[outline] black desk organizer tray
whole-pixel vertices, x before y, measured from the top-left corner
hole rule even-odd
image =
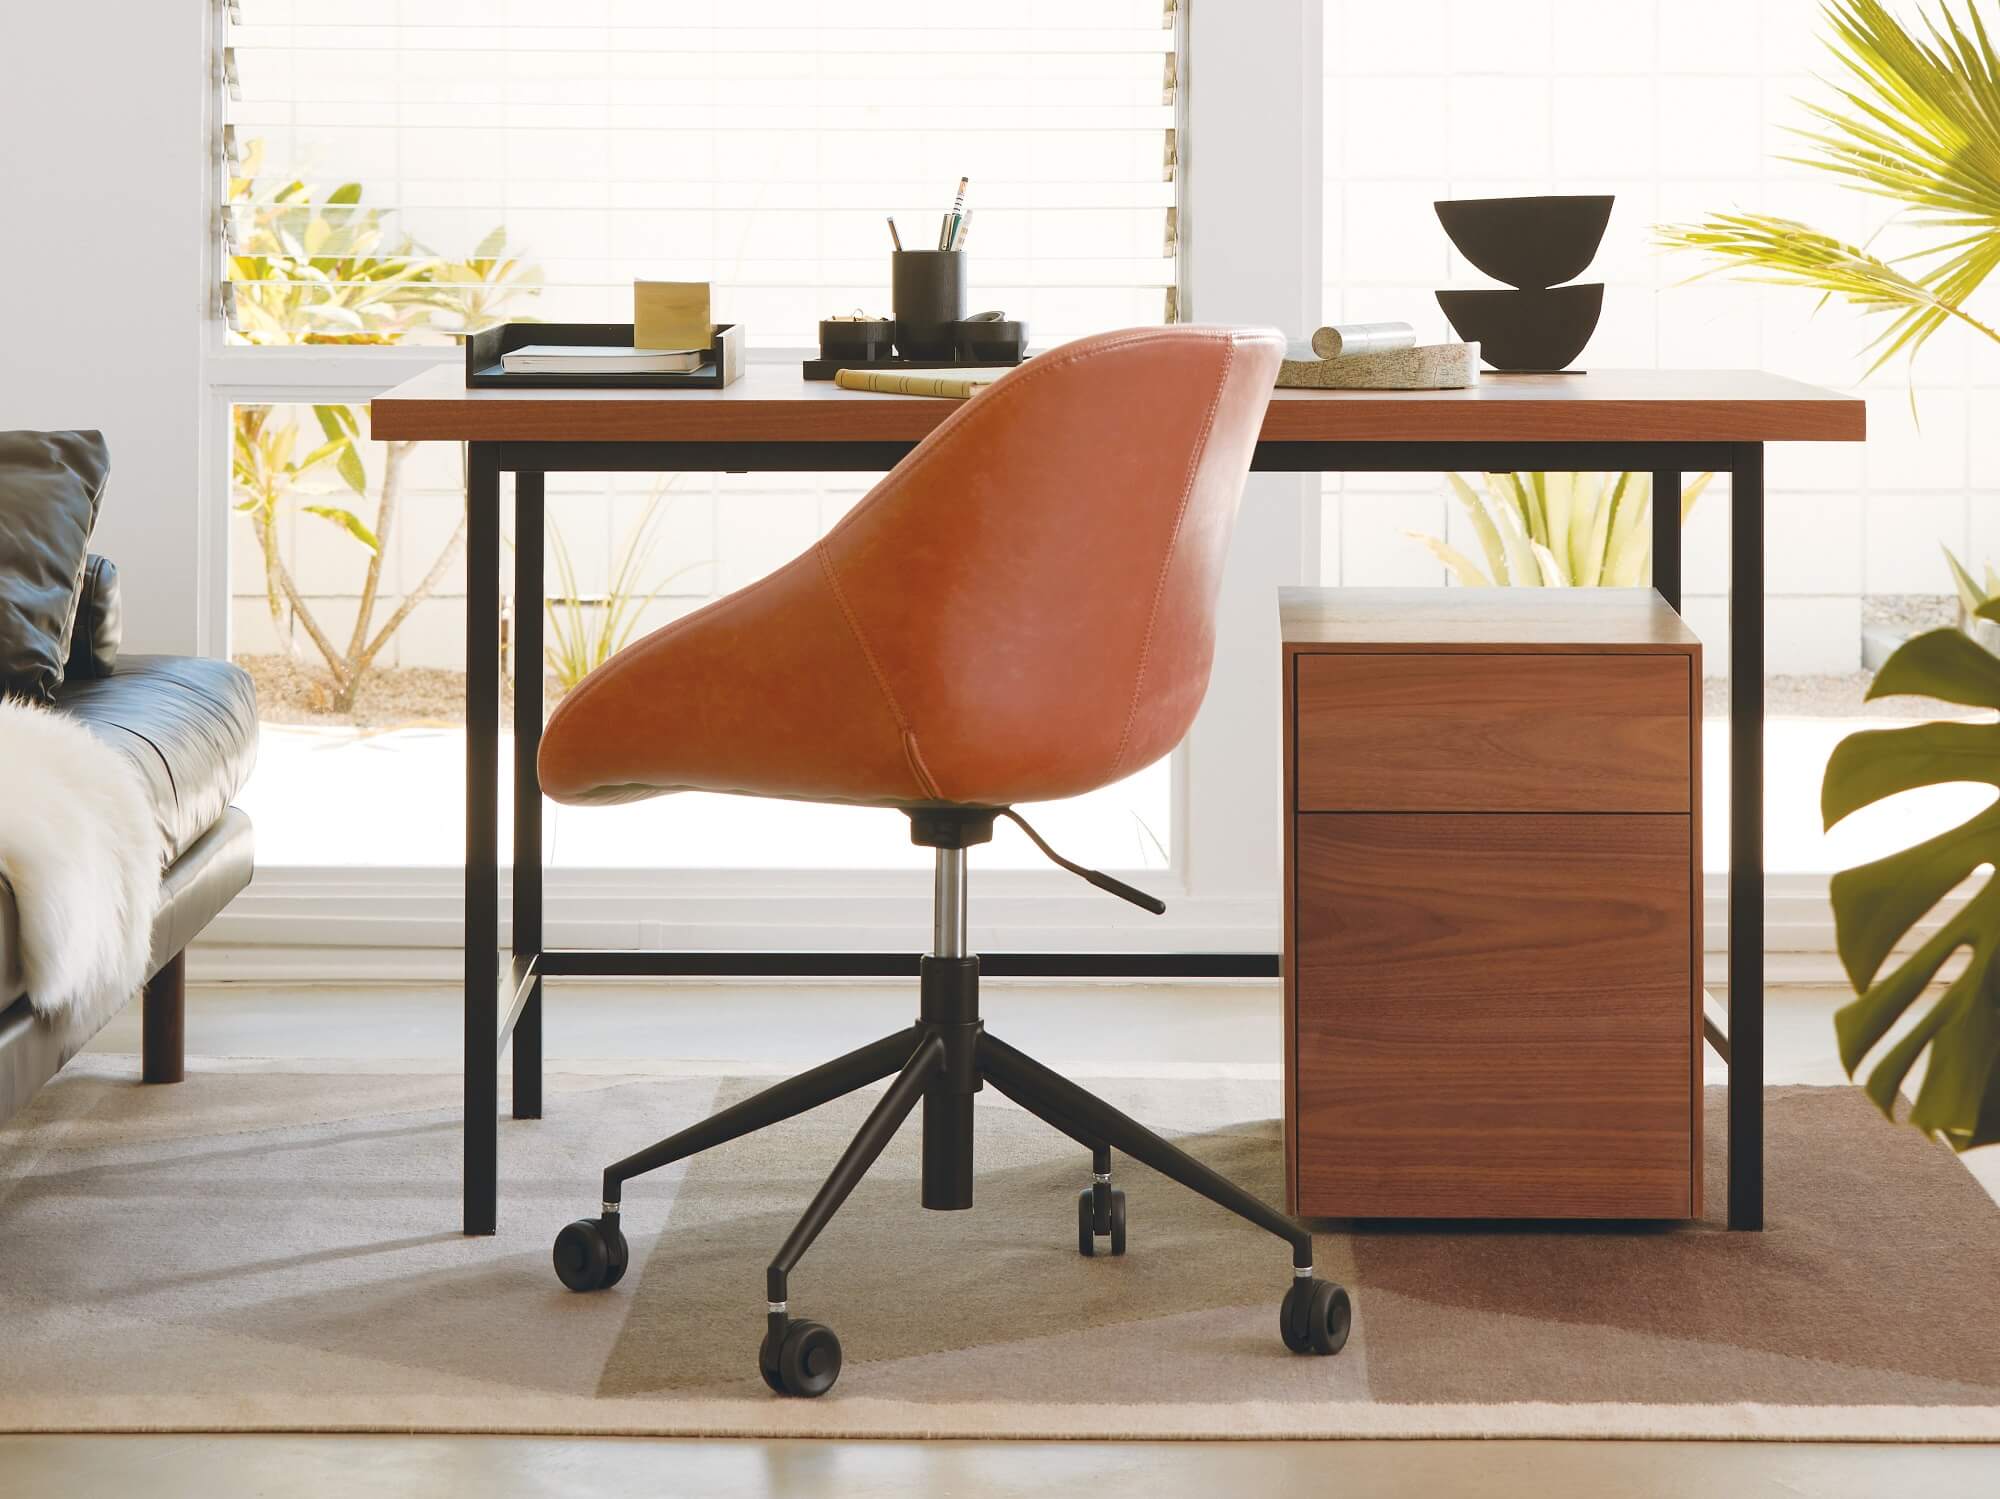
[[[947,371],[966,368],[1012,368],[1026,358],[1027,325],[1020,320],[985,318],[947,320],[938,327],[953,329],[951,356],[926,358],[891,354],[897,325],[893,319],[825,320],[820,324],[820,354],[801,363],[804,380],[829,381],[842,369],[871,370]],[[837,339],[849,347],[837,352],[828,347]]]
[[[737,324],[714,324],[707,362],[691,373],[562,374],[549,373],[509,374],[501,363],[506,352],[532,345],[632,347],[634,339],[634,324],[536,323],[506,323],[473,334],[465,344],[467,388],[596,388],[721,389],[737,380],[743,364],[743,329]]]
[[[978,358],[932,359],[892,357],[872,360],[860,358],[811,358],[802,362],[803,378],[809,381],[830,381],[841,369],[874,370],[904,370],[922,372],[948,372],[954,369],[987,369],[1012,367],[1024,362],[1025,355],[1017,353],[1013,358]]]

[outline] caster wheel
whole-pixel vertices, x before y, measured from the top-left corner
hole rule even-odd
[[[580,1292],[608,1289],[618,1283],[627,1269],[629,1259],[627,1243],[615,1219],[594,1218],[574,1221],[561,1230],[554,1244],[553,1261],[558,1278],[569,1289]]]
[[[759,1348],[759,1369],[764,1382],[776,1395],[786,1393],[780,1371],[778,1354],[783,1340],[767,1332]]]
[[[774,1350],[773,1339],[768,1333],[760,1350],[760,1370],[768,1386],[776,1393],[810,1398],[822,1395],[834,1386],[843,1364],[840,1343],[830,1328],[815,1322],[802,1320],[790,1322],[781,1341]]]
[[[1306,1279],[1295,1279],[1282,1304],[1280,1324],[1282,1338],[1287,1348],[1296,1353],[1331,1355],[1339,1352],[1347,1340],[1351,1326],[1351,1302],[1347,1292],[1336,1284],[1313,1277]]]
[[[1096,1237],[1108,1233],[1110,1240],[1109,1253],[1114,1256],[1124,1255],[1126,1246],[1126,1205],[1124,1191],[1114,1188],[1109,1192],[1110,1204],[1108,1223],[1101,1225],[1096,1221],[1094,1188],[1084,1188],[1078,1196],[1078,1245],[1080,1254],[1089,1258],[1097,1253]]]

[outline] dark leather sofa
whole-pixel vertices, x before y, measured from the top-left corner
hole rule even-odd
[[[151,932],[151,977],[143,991],[143,1077],[146,1082],[179,1082],[183,1075],[184,949],[252,878],[253,840],[249,818],[230,803],[254,766],[258,740],[254,690],[245,672],[225,661],[167,656],[120,656],[116,568],[96,555],[87,562],[69,660],[55,709],[76,719],[137,766],[156,815],[166,851],[161,900]],[[23,989],[18,915],[12,889],[0,878],[0,1122],[11,1116],[90,1039],[91,1031],[39,1018]]]

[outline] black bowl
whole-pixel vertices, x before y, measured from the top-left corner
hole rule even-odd
[[[1436,201],[1433,207],[1452,242],[1478,269],[1512,287],[1543,290],[1569,281],[1587,269],[1602,239],[1614,199],[1611,195],[1592,196],[1542,196]]]
[[[1570,364],[1582,352],[1596,326],[1602,307],[1603,284],[1587,283],[1544,289],[1439,290],[1435,296],[1460,338],[1479,344],[1482,359],[1496,369],[1506,371],[1557,371]]]
[[[954,324],[956,353],[960,360],[999,365],[1020,363],[1025,355],[1028,332],[1024,320],[963,320]]]

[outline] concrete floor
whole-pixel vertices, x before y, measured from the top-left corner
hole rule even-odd
[[[1940,1499],[2000,1494],[2000,1446],[1598,1442],[1064,1443],[713,1441],[376,1436],[56,1436],[0,1437],[0,1494],[211,1496],[481,1495],[481,1499],[624,1492],[728,1496],[1007,1496],[1067,1491],[1102,1498],[1319,1492],[1389,1496],[1547,1496],[1551,1499],[1680,1499],[1692,1493],[1857,1499],[1902,1491]],[[546,1055],[570,1068],[748,1060],[775,1072],[818,1060],[909,1020],[914,996],[901,986],[812,982],[778,985],[566,985],[550,999]],[[1105,985],[989,983],[984,1011],[995,1031],[1058,1066],[1102,1074],[1123,1068],[1278,1077],[1279,1007],[1276,985]],[[458,1054],[456,995],[446,988],[220,986],[190,993],[189,1052],[208,1058],[295,1059],[302,1068],[455,1065]],[[1828,1020],[1839,994],[1796,990],[1773,993],[1768,1004],[1767,1076],[1772,1083],[1841,1081]],[[91,1051],[137,1050],[136,1006],[99,1036]],[[1967,1164],[2000,1198],[2000,1162],[1975,1154]],[[1711,1056],[1709,1081],[1724,1076]]]
[[[1097,1499],[1198,1499],[1300,1495],[1411,1499],[1675,1499],[1708,1494],[1734,1499],[1877,1499],[1902,1492],[1928,1499],[1987,1499],[2000,1490],[2000,1450],[1986,1447],[1613,1442],[1043,1443],[740,1441],[406,1437],[182,1437],[0,1437],[0,1483],[8,1494],[207,1499],[217,1496],[379,1496],[528,1499],[584,1495],[764,1499],[779,1495],[839,1499],[968,1496],[992,1499],[1061,1494]]]

